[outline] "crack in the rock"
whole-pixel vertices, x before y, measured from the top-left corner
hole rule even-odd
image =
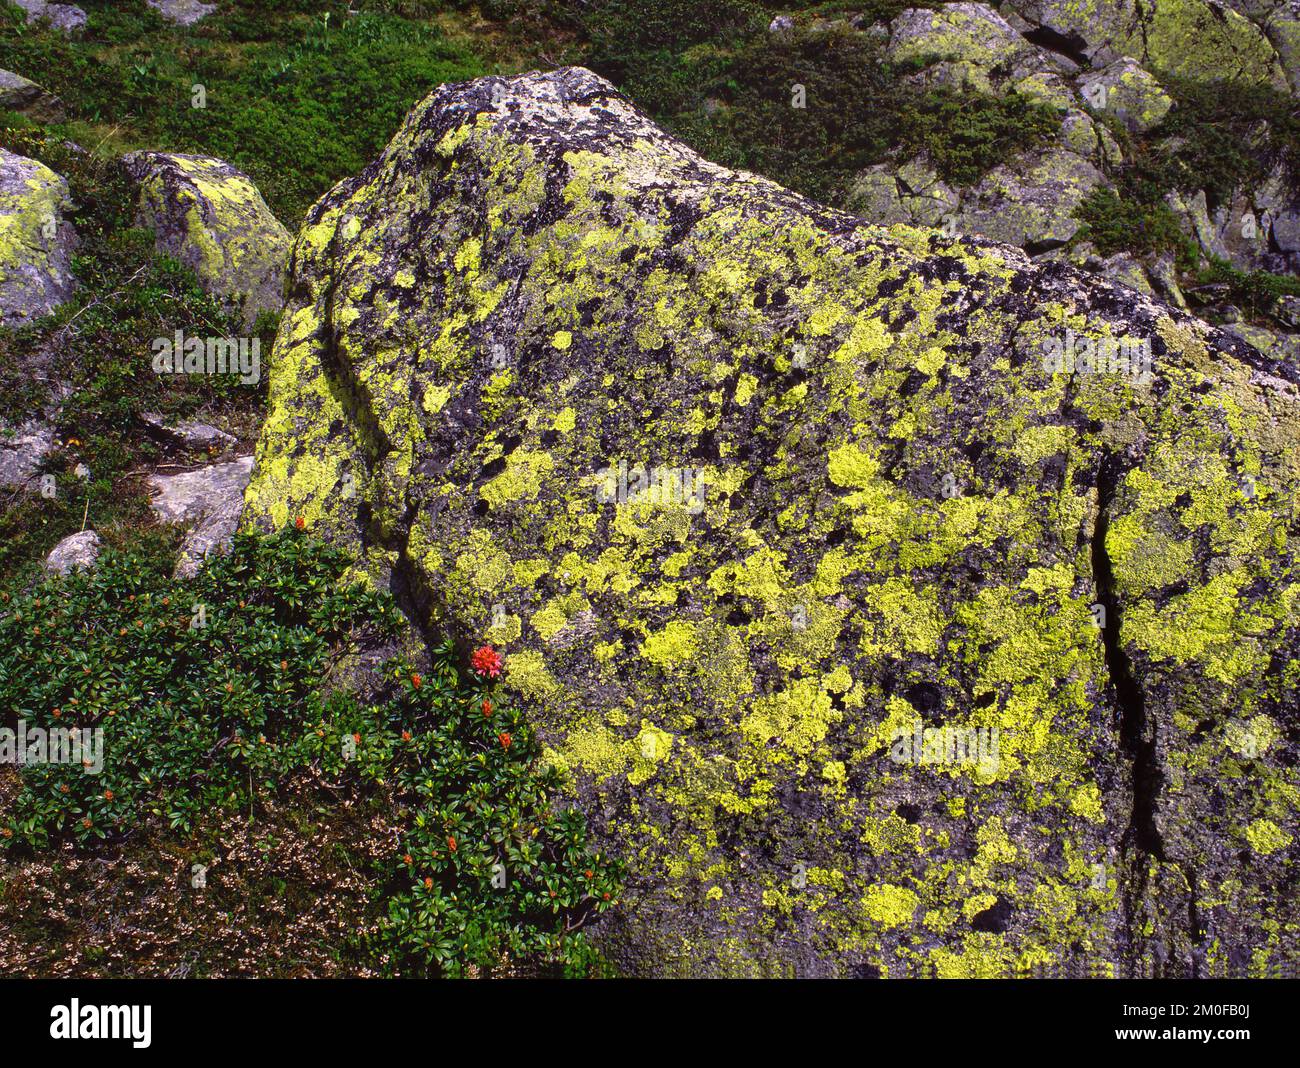
[[[1096,595],[1105,612],[1101,633],[1105,668],[1116,699],[1121,747],[1130,762],[1132,801],[1129,823],[1120,841],[1121,855],[1128,862],[1121,882],[1125,899],[1127,938],[1130,952],[1137,958],[1139,942],[1135,932],[1141,902],[1146,898],[1147,856],[1166,863],[1166,847],[1156,819],[1156,808],[1164,778],[1156,750],[1155,731],[1148,719],[1145,696],[1121,639],[1121,606],[1106,540],[1117,487],[1125,472],[1116,453],[1108,453],[1100,463],[1097,476],[1097,510],[1090,548]],[[1194,921],[1193,937],[1199,930]]]
[[[1120,640],[1121,608],[1116,588],[1112,561],[1105,545],[1110,521],[1110,511],[1121,474],[1116,454],[1108,454],[1101,462],[1097,482],[1098,495],[1096,520],[1091,543],[1092,565],[1098,601],[1105,609],[1104,625],[1101,629],[1106,670],[1117,699],[1121,744],[1132,760],[1133,784],[1133,811],[1127,835],[1138,848],[1162,861],[1166,859],[1164,841],[1155,820],[1156,801],[1163,782],[1163,775],[1156,750],[1155,733],[1148,721],[1145,696],[1135,676],[1132,663]]]

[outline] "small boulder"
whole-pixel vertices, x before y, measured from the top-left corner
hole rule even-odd
[[[849,194],[849,207],[870,221],[883,225],[902,223],[916,226],[943,227],[948,215],[954,215],[960,208],[960,195],[941,179],[931,165],[922,157],[898,165],[880,164],[859,175]]]
[[[1161,86],[1157,79],[1131,58],[1125,56],[1101,70],[1082,79],[1080,85],[1082,96],[1098,110],[1113,114],[1132,132],[1141,133],[1157,125],[1172,107],[1172,99]]]
[[[26,487],[35,476],[46,456],[53,450],[54,436],[50,427],[36,421],[30,421],[13,428],[0,422],[0,489],[20,489]]]
[[[228,548],[239,518],[245,488],[250,480],[253,458],[249,456],[232,462],[213,465],[171,476],[151,475],[149,482],[155,497],[150,505],[163,522],[193,524],[183,539],[176,571],[177,577],[191,577],[198,571],[204,558],[213,553],[222,553]]]
[[[71,255],[77,239],[73,227],[64,217],[70,205],[67,181],[41,163],[0,148],[0,325],[15,326],[48,315],[59,304],[70,298],[76,285],[71,270]]]
[[[1019,246],[1033,252],[1061,246],[1075,234],[1081,224],[1074,213],[1091,191],[1105,182],[1103,174],[1091,162],[1072,152],[1055,146],[1020,164],[998,166],[964,196],[959,226],[960,231]]]
[[[74,5],[58,3],[50,3],[45,0],[12,0],[15,4],[26,12],[28,22],[32,23],[46,20],[55,28],[69,34],[82,30],[87,23],[87,16],[84,10]]]
[[[234,436],[208,424],[196,421],[184,421],[174,424],[169,424],[160,416],[150,413],[143,413],[141,418],[151,432],[157,436],[167,439],[186,448],[197,449],[234,444],[237,440]]]
[[[64,105],[60,99],[25,77],[7,70],[0,70],[0,108],[19,113],[36,122],[49,123],[62,121],[66,116]]]
[[[252,180],[231,165],[213,157],[138,151],[123,158],[123,165],[140,187],[136,224],[155,230],[157,250],[193,268],[206,292],[241,303],[245,325],[251,326],[260,311],[279,311],[283,302],[283,285],[291,236],[270,211]]]
[[[217,5],[213,3],[204,3],[199,0],[147,0],[148,6],[156,10],[167,20],[182,26],[190,26],[217,10]]]
[[[53,548],[46,558],[43,566],[48,573],[65,575],[78,568],[89,568],[93,566],[100,552],[101,542],[97,533],[93,529],[79,532],[64,538]]]
[[[1128,253],[1122,252],[1104,259],[1096,265],[1095,272],[1146,296],[1154,298],[1156,294],[1141,261]]]
[[[1206,81],[1241,81],[1285,87],[1286,81],[1278,50],[1257,23],[1218,0],[1090,0],[1089,4],[1070,0],[1009,0],[1013,9],[1033,27],[1026,35],[1098,68],[1126,56],[1133,56],[1146,68]]]

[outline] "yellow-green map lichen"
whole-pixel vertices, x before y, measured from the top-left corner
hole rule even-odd
[[[572,69],[442,88],[416,108],[378,161],[316,204],[295,244],[289,303],[271,361],[271,406],[247,499],[247,523],[279,526],[295,516],[356,548],[367,579],[396,589],[421,629],[504,646],[507,685],[527,706],[592,825],[633,870],[624,904],[596,935],[621,968],[640,974],[998,975],[1088,965],[1113,975],[1154,968],[1203,974],[1269,968],[1297,954],[1297,829],[1295,558],[1300,415],[1294,376],[1236,341],[1131,292],[1005,248],[904,227],[884,230],[807,201],[762,179],[713,166],[661,132],[590,71]],[[1046,370],[1041,353],[1065,338],[1145,344],[1151,374]]]

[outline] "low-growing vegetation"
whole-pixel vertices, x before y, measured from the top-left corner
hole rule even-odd
[[[528,724],[494,685],[495,653],[484,649],[470,668],[449,644],[438,647],[423,670],[398,656],[371,671],[369,694],[355,689],[357,643],[381,644],[398,633],[401,619],[390,598],[344,582],[347,555],[292,529],[274,536],[239,535],[229,555],[215,560],[192,580],[170,580],[166,553],[107,552],[97,567],[0,594],[0,700],[9,730],[100,732],[102,750],[90,744],[75,762],[23,765],[0,814],[0,840],[10,864],[67,842],[82,849],[118,844],[151,829],[199,839],[218,819],[238,815],[254,826],[276,805],[286,784],[308,775],[344,809],[362,805],[398,815],[392,842],[368,874],[369,919],[349,951],[356,961],[381,973],[458,975],[515,969],[589,974],[599,962],[579,930],[588,917],[615,904],[620,866],[589,849],[582,817],[553,807],[558,775],[540,762],[540,747]]]

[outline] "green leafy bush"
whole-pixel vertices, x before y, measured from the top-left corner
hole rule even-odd
[[[1166,74],[1162,81],[1176,104],[1140,148],[1134,170],[1147,182],[1160,190],[1206,191],[1211,205],[1227,202],[1236,190],[1256,188],[1279,163],[1300,170],[1300,115],[1293,98],[1283,91],[1250,83],[1200,82]]]
[[[1262,271],[1244,272],[1221,258],[1211,257],[1208,263],[1194,274],[1194,281],[1197,286],[1224,287],[1223,299],[1254,316],[1260,317],[1274,313],[1279,298],[1286,296],[1300,296],[1300,280],[1293,276],[1275,274]]]
[[[957,185],[974,185],[990,168],[1012,161],[1017,153],[1047,144],[1060,128],[1060,117],[1054,108],[1013,91],[1000,98],[965,88],[935,87],[902,112],[902,142],[913,152],[924,151],[944,180]]]
[[[1173,252],[1180,267],[1187,269],[1194,267],[1198,259],[1198,252],[1194,243],[1181,229],[1178,218],[1172,210],[1162,202],[1148,203],[1126,198],[1112,189],[1100,187],[1093,190],[1076,210],[1075,215],[1083,224],[1074,240],[1091,242],[1104,257],[1127,251],[1137,254]]]
[[[389,596],[343,582],[348,556],[293,529],[271,536],[238,535],[228,556],[215,559],[192,580],[171,580],[165,554],[106,552],[95,569],[48,577],[29,589],[0,592],[0,702],[9,728],[102,730],[101,760],[100,770],[75,763],[34,763],[23,766],[21,788],[0,821],[0,847],[44,850],[65,840],[85,849],[159,820],[180,833],[196,832],[214,811],[258,811],[290,775],[308,770],[356,796],[372,796],[410,821],[399,850],[373,875],[375,904],[385,915],[374,944],[366,948],[380,969],[394,974],[461,974],[467,969],[555,967],[585,973],[596,959],[578,930],[590,915],[614,906],[621,868],[589,850],[581,816],[551,807],[559,776],[540,762],[540,749],[521,713],[499,697],[490,681],[459,668],[454,647],[443,644],[424,673],[397,659],[383,669],[389,685],[370,702],[340,684],[355,641],[382,641],[398,632],[400,618]]]

